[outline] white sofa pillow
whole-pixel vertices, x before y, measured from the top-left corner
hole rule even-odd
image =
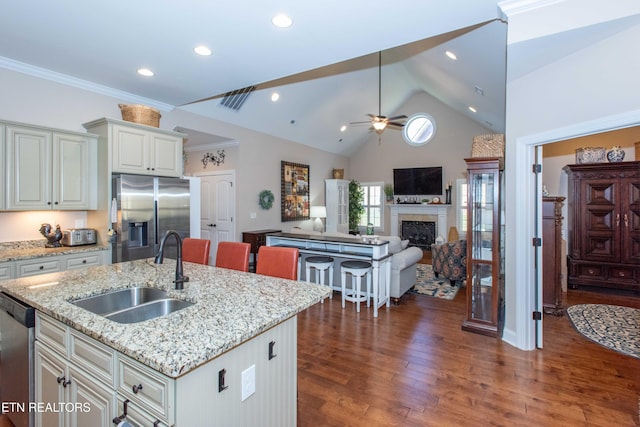
[[[403,250],[402,243],[400,237],[396,236],[380,236],[379,239],[383,241],[388,241],[389,243],[388,249],[390,254],[394,254],[402,251]]]

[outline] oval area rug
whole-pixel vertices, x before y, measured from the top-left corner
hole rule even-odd
[[[601,345],[619,352],[640,359],[640,309],[620,306],[601,304],[582,304],[568,307],[567,312],[569,318],[577,331],[587,338]]]

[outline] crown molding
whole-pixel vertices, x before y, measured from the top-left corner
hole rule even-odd
[[[533,10],[551,5],[564,2],[566,0],[506,0],[498,2],[498,7],[503,13],[506,17],[513,16],[521,13],[525,13]]]
[[[146,105],[156,108],[162,111],[169,111],[174,110],[175,106],[115,89],[64,74],[55,72],[4,57],[0,57],[0,67],[20,73],[70,86],[111,97],[127,102]]]
[[[213,142],[204,144],[192,145],[184,145],[184,152],[192,152],[205,151],[230,147],[237,146],[240,144],[237,140],[227,140],[229,141]]]

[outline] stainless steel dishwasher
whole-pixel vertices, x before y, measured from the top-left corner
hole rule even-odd
[[[29,402],[34,402],[34,351],[35,329],[35,309],[14,298],[7,294],[0,292],[0,332],[1,336],[0,359],[0,400],[5,404],[9,402],[12,406],[7,414],[16,427],[34,427],[34,415],[29,409]]]

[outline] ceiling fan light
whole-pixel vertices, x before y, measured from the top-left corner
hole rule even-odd
[[[372,124],[373,127],[376,132],[382,132],[386,127],[387,123],[383,121],[374,121]]]

